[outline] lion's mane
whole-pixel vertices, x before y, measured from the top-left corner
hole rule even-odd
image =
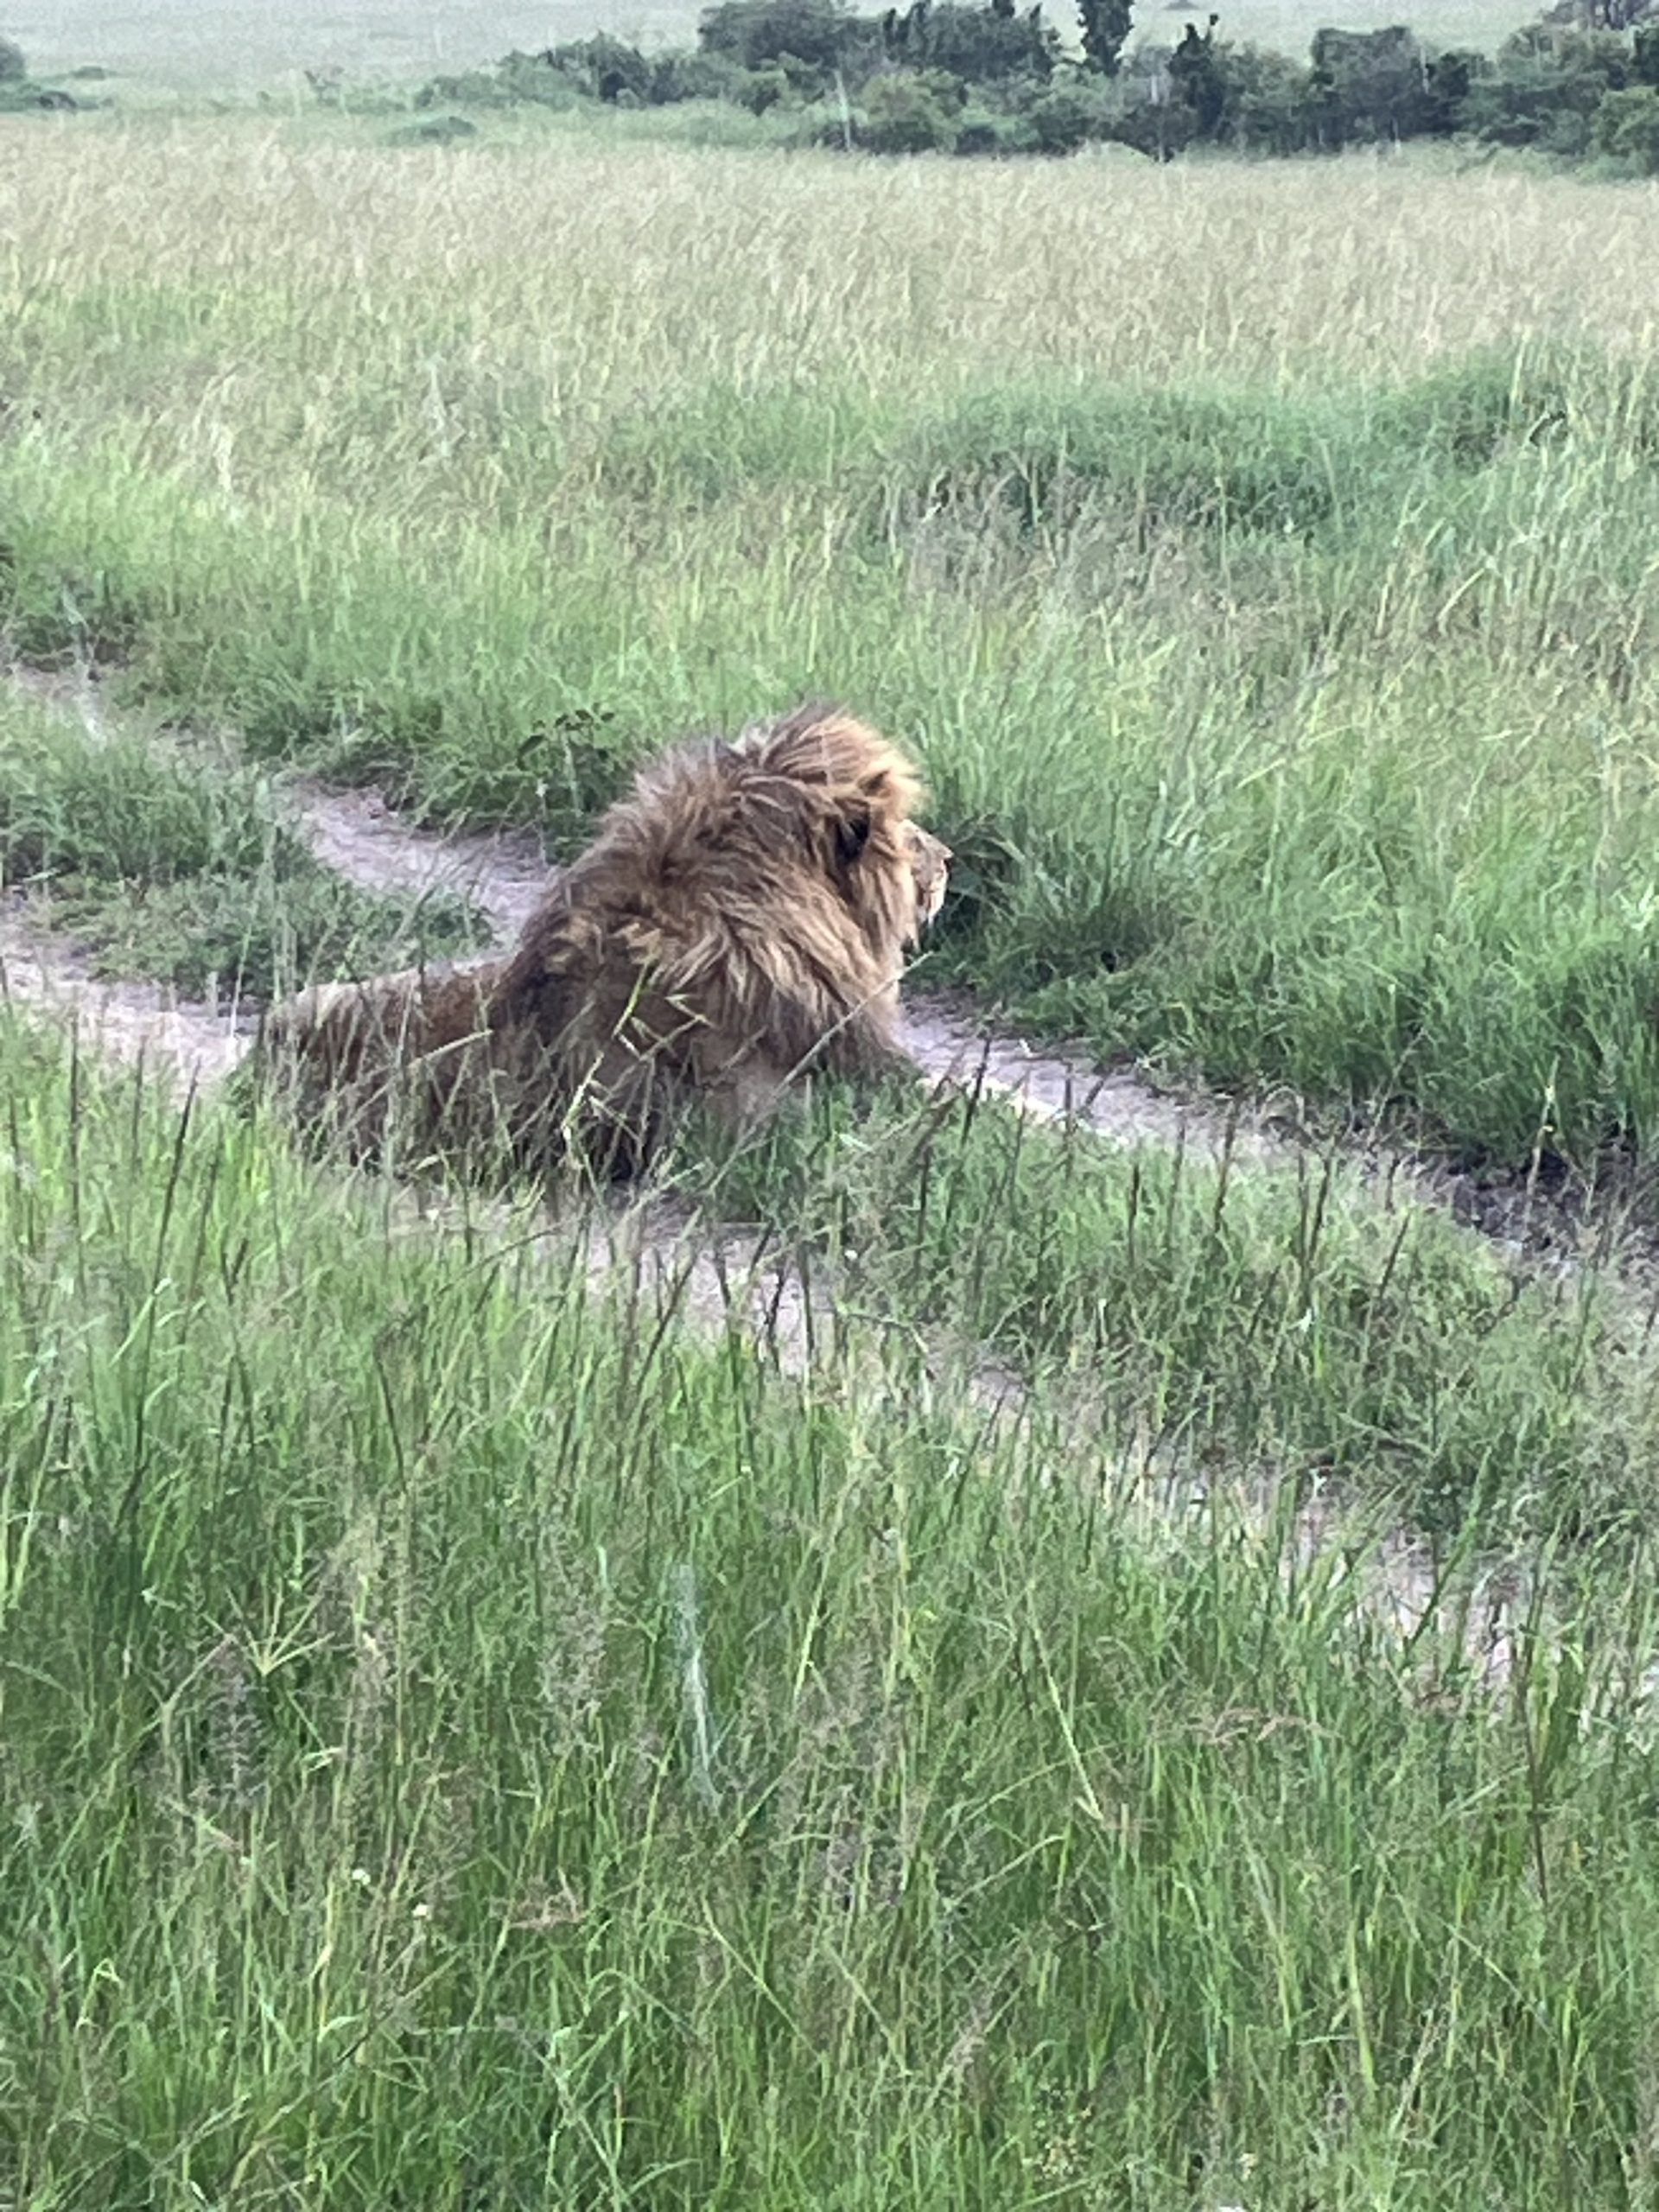
[[[672,1119],[694,1098],[730,1122],[758,1118],[793,1081],[813,1070],[864,1076],[903,1062],[897,1039],[898,987],[906,950],[939,906],[950,849],[912,822],[921,789],[914,769],[885,738],[836,708],[813,704],[726,741],[689,743],[648,766],[602,819],[592,844],[554,883],[506,957],[468,969],[418,971],[303,994],[273,1017],[276,1043],[336,1096],[330,1123],[377,1143],[392,1096],[411,1107],[416,1142],[459,1143],[488,1124],[530,1165],[572,1139],[594,1166],[623,1175],[644,1166]]]

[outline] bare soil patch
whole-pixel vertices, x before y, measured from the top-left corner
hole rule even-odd
[[[52,929],[38,906],[21,894],[0,893],[0,1000],[72,1024],[99,1052],[122,1065],[154,1070],[180,1092],[210,1088],[231,1072],[252,1042],[257,1019],[251,1008],[224,1012],[156,985],[95,978],[86,950]]]

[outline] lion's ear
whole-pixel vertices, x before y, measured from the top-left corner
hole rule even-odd
[[[861,794],[849,794],[838,804],[835,829],[836,853],[842,864],[849,867],[857,861],[868,844],[874,825],[874,809],[868,798]]]

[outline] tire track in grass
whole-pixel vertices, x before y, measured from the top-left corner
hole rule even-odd
[[[1580,1209],[1544,1188],[1536,1174],[1480,1176],[1370,1132],[1319,1141],[1307,1133],[1300,1115],[1160,1085],[1133,1067],[1103,1068],[1084,1052],[1039,1046],[996,1024],[968,995],[911,988],[904,995],[901,1039],[919,1074],[933,1085],[983,1090],[1042,1122],[1071,1123],[1113,1145],[1178,1149],[1217,1164],[1293,1168],[1334,1151],[1388,1208],[1404,1199],[1446,1211],[1510,1256],[1555,1273],[1573,1273],[1586,1262],[1654,1281],[1659,1235],[1638,1231],[1618,1204]],[[408,823],[377,790],[339,789],[308,777],[287,782],[288,803],[315,857],[362,890],[385,893],[447,890],[461,893],[487,916],[496,941],[485,959],[506,949],[558,874],[531,835],[507,831],[448,836]]]
[[[1458,1650],[1475,1681],[1498,1691],[1511,1682],[1524,1643],[1541,1633],[1531,1575],[1514,1560],[1460,1560],[1451,1573],[1409,1530],[1357,1522],[1338,1500],[1318,1493],[1286,1510],[1272,1477],[1204,1482],[1135,1452],[1103,1481],[1116,1511],[1131,1511],[1163,1534],[1215,1527],[1248,1541],[1279,1541],[1286,1576],[1326,1575],[1401,1653],[1408,1694],[1440,1694],[1434,1650]],[[883,1383],[871,1328],[841,1314],[833,1287],[771,1247],[767,1231],[712,1226],[670,1194],[594,1200],[575,1228],[590,1287],[640,1300],[658,1326],[685,1325],[708,1341],[736,1328],[791,1378]],[[1083,1054],[1044,1050],[994,1026],[967,995],[910,992],[905,1000],[904,1042],[929,1084],[982,1089],[1042,1122],[1071,1122],[1113,1144],[1161,1147],[1239,1166],[1293,1167],[1319,1155],[1306,1134],[1259,1110],[1160,1089],[1132,1069],[1103,1070]],[[458,892],[484,912],[495,938],[484,960],[509,944],[558,874],[531,833],[507,831],[448,836],[409,823],[379,791],[289,775],[276,793],[321,862],[362,890],[386,893]],[[15,894],[0,899],[0,995],[29,1011],[73,1021],[118,1064],[159,1068],[178,1090],[213,1088],[242,1060],[257,1029],[251,1009],[227,1014],[149,985],[98,982],[85,955]],[[1060,1463],[1099,1433],[1086,1409],[1037,1409],[1023,1377],[985,1346],[930,1344],[923,1350],[925,1387],[959,1397],[988,1423],[1044,1419]],[[505,1203],[406,1185],[387,1196],[413,1232],[473,1230],[545,1249],[550,1264],[568,1264],[573,1225],[547,1205],[525,1213]],[[1470,1217],[1455,1175],[1398,1149],[1353,1142],[1336,1147],[1382,1197],[1446,1207],[1518,1258],[1529,1246],[1511,1215],[1494,1223]],[[71,677],[13,675],[34,698],[78,714],[95,737],[110,727],[96,681],[81,670]]]
[[[124,1066],[146,1068],[161,1075],[176,1092],[214,1088],[238,1065],[253,1041],[257,1017],[250,1007],[226,1013],[158,985],[97,978],[86,948],[49,926],[32,900],[19,893],[0,893],[0,1001],[73,1024],[103,1055]]]

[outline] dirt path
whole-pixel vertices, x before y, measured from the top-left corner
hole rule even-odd
[[[318,861],[363,890],[419,896],[443,890],[466,898],[485,915],[499,947],[514,940],[553,877],[537,837],[524,831],[442,837],[410,827],[374,789],[338,790],[306,777],[286,779],[279,788]]]
[[[1162,1088],[1133,1068],[1103,1069],[1084,1051],[1042,1048],[989,1022],[968,996],[912,988],[906,993],[902,1039],[918,1071],[930,1083],[984,1087],[1039,1121],[1067,1121],[1113,1145],[1181,1147],[1198,1158],[1289,1167],[1319,1154],[1300,1123],[1211,1095]],[[440,887],[466,894],[487,916],[499,948],[510,943],[557,873],[525,832],[445,838],[408,825],[376,791],[336,790],[311,779],[287,785],[298,823],[320,861],[365,890],[417,892]],[[1653,1281],[1654,1237],[1633,1237],[1611,1207],[1595,1214],[1568,1193],[1542,1192],[1524,1174],[1468,1175],[1380,1139],[1355,1137],[1333,1147],[1385,1205],[1405,1199],[1447,1211],[1516,1258],[1560,1273],[1618,1255],[1629,1272]]]
[[[1622,1276],[1645,1298],[1659,1298],[1659,1231],[1626,1194],[1546,1185],[1528,1171],[1462,1172],[1398,1141],[1358,1133],[1316,1147],[1295,1114],[1285,1117],[1198,1090],[1160,1086],[1134,1068],[1102,1069],[1085,1050],[1039,1046],[996,1025],[964,994],[932,993],[913,985],[906,993],[903,1037],[919,1072],[932,1084],[982,1084],[1040,1121],[1070,1121],[1106,1141],[1124,1146],[1153,1145],[1246,1164],[1293,1166],[1327,1149],[1354,1169],[1386,1205],[1402,1198],[1445,1211],[1515,1258],[1556,1274],[1576,1274],[1587,1265]],[[362,890],[416,895],[442,888],[467,898],[486,918],[497,950],[511,943],[556,874],[532,832],[508,830],[447,837],[409,824],[375,788],[335,788],[313,777],[281,777],[276,793],[321,862]],[[13,686],[40,702],[77,715],[95,739],[108,737],[112,721],[95,671],[79,664],[66,672],[10,667]],[[57,957],[54,988],[97,1000],[113,1038],[132,1037],[155,996],[138,987],[94,987],[73,961]],[[168,1007],[169,1052],[186,1052],[214,1018],[205,1007]],[[26,944],[18,957],[24,971],[31,957]]]
[[[256,1019],[251,1012],[227,1014],[153,984],[104,982],[93,976],[85,950],[51,929],[35,904],[18,894],[0,892],[0,1000],[70,1023],[101,1053],[125,1066],[144,1066],[160,1074],[176,1091],[211,1088],[238,1064],[251,1041]]]
[[[843,1384],[852,1342],[831,1291],[755,1230],[712,1229],[671,1198],[652,1195],[591,1210],[576,1232],[591,1286],[645,1300],[648,1313],[709,1339],[736,1325],[789,1376],[832,1369]],[[1310,1156],[1306,1137],[1218,1099],[1171,1094],[1131,1070],[1101,1071],[1084,1053],[1044,1051],[989,1027],[969,999],[913,991],[906,996],[905,1040],[919,1072],[931,1082],[984,1085],[1041,1121],[1070,1120],[1109,1143],[1182,1147],[1198,1156],[1282,1166]],[[118,1064],[156,1068],[176,1090],[212,1087],[242,1059],[257,1023],[251,1012],[227,1015],[154,986],[96,980],[83,950],[52,931],[43,908],[19,895],[0,893],[0,1000],[65,1021]],[[536,839],[524,832],[445,838],[410,826],[378,794],[290,776],[277,789],[320,861],[359,887],[377,892],[454,891],[486,915],[498,945],[510,942],[555,876]],[[1524,1580],[1510,1563],[1464,1571],[1446,1588],[1427,1549],[1395,1529],[1351,1556],[1351,1527],[1328,1500],[1316,1499],[1294,1514],[1282,1564],[1286,1573],[1325,1573],[1355,1580],[1355,1605],[1409,1649],[1427,1622],[1491,1686],[1509,1680],[1528,1599]],[[1356,1144],[1348,1156],[1375,1189],[1449,1209],[1513,1253],[1560,1255],[1564,1236],[1545,1206],[1542,1245],[1532,1224],[1533,1194],[1498,1185],[1484,1205],[1466,1181],[1404,1153]],[[979,1409],[991,1423],[1024,1420],[1031,1406],[1023,1380],[982,1346],[927,1346],[925,1382]],[[512,1210],[411,1187],[393,1200],[410,1225],[454,1231],[467,1219],[545,1249],[550,1263],[570,1254],[571,1225],[549,1209],[525,1224]],[[1125,1468],[1142,1510],[1165,1526],[1212,1513],[1257,1539],[1278,1524],[1270,1497],[1203,1493],[1179,1477]],[[98,739],[111,728],[95,677],[84,669],[62,676],[11,671],[13,683],[41,703],[74,713]]]

